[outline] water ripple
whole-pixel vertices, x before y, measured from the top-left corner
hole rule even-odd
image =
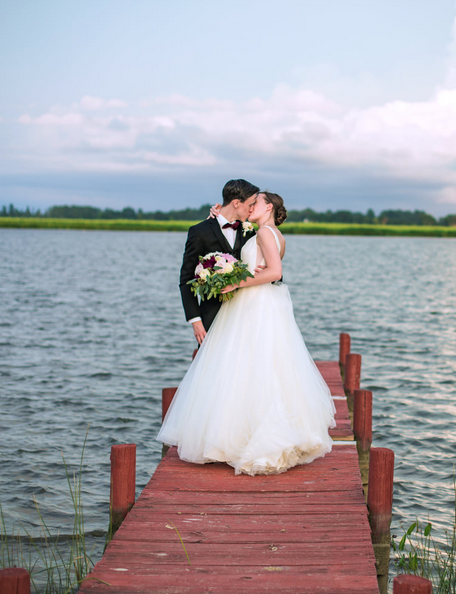
[[[8,524],[21,523],[35,533],[39,522],[32,503],[35,495],[52,531],[69,534],[72,527],[71,505],[62,454],[71,473],[77,471],[79,455],[89,422],[90,426],[84,463],[84,500],[87,531],[107,527],[111,444],[130,442],[137,444],[137,495],[141,491],[160,459],[161,447],[154,439],[161,422],[161,388],[178,384],[187,369],[194,344],[191,329],[184,321],[177,284],[185,234],[1,229],[0,234],[0,365],[2,414],[0,418],[0,498]],[[288,236],[284,275],[292,295],[296,318],[311,353],[317,359],[337,359],[339,331],[352,334],[352,350],[363,354],[362,385],[374,392],[374,443],[396,451],[393,531],[399,532],[399,523],[411,523],[416,516],[433,519],[436,528],[443,528],[451,519],[454,507],[453,474],[456,430],[456,243],[455,239]]]

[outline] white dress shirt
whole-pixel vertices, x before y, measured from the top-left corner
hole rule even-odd
[[[230,227],[223,229],[223,225],[230,223],[223,215],[219,214],[217,220],[221,228],[222,232],[226,238],[231,248],[234,248],[236,237],[237,230]],[[201,317],[198,316],[188,321],[191,324],[198,321],[201,321]]]

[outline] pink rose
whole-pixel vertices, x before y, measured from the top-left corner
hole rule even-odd
[[[223,272],[224,269],[227,262],[226,261],[224,258],[217,256],[216,259],[215,267],[217,267],[221,270],[217,270],[216,272]]]
[[[238,262],[237,261],[237,259],[233,256],[230,254],[224,254],[224,256],[227,262],[232,263]]]

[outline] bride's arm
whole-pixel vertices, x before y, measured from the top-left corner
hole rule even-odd
[[[223,289],[221,293],[226,293],[236,289],[270,283],[282,279],[282,263],[274,236],[269,229],[259,229],[257,233],[257,239],[258,245],[262,252],[266,263],[266,268],[259,274],[248,278],[244,281],[241,281],[239,285],[230,285]]]

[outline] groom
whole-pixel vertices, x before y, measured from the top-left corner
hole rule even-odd
[[[192,292],[187,282],[193,279],[195,269],[199,262],[199,257],[217,251],[231,254],[239,260],[242,246],[252,237],[254,231],[243,234],[242,224],[248,217],[253,209],[259,188],[242,179],[228,181],[222,190],[223,201],[219,217],[207,219],[189,229],[180,276],[180,291],[187,321],[192,324],[196,340],[201,344],[221,305],[218,299],[203,300],[199,305],[198,299]]]

